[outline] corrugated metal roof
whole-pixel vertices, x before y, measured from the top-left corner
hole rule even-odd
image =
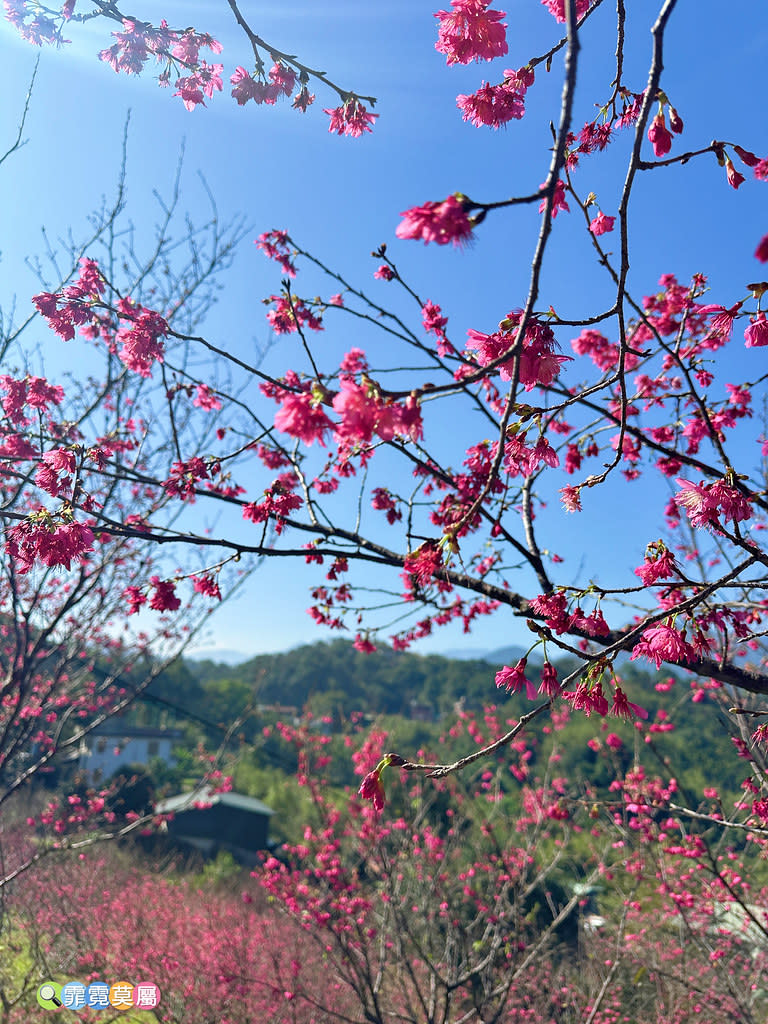
[[[175,796],[158,802],[155,809],[157,813],[167,813],[184,810],[193,809],[195,804],[199,802],[214,805],[218,804],[269,816],[276,813],[259,799],[235,792],[213,792],[205,787],[197,790]]]

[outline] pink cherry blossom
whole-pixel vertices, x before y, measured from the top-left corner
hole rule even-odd
[[[734,322],[743,303],[739,302],[727,309],[723,306],[715,305],[706,305],[699,307],[698,314],[715,314],[710,321],[710,327],[713,333],[725,340],[730,339]]]
[[[387,520],[390,525],[394,524],[402,519],[402,512],[397,507],[397,502],[386,488],[382,487],[378,487],[374,489],[371,504],[374,509],[378,510],[385,511]]]
[[[531,608],[539,615],[543,616],[548,627],[555,630],[559,634],[565,632],[571,624],[571,619],[567,612],[567,599],[565,593],[561,591],[539,595],[531,603]]]
[[[434,242],[442,246],[450,242],[459,247],[472,237],[473,226],[467,214],[463,197],[457,194],[448,197],[441,202],[429,202],[402,212],[403,221],[397,226],[396,235],[402,239],[423,239],[425,243]]]
[[[587,154],[603,151],[611,141],[612,135],[612,125],[607,122],[594,121],[587,122],[578,135],[579,144],[577,154]]]
[[[315,94],[311,94],[306,86],[302,85],[301,87],[294,97],[292,105],[293,109],[296,109],[303,113],[305,113],[307,109],[315,100]]]
[[[605,619],[601,609],[597,608],[588,615],[584,615],[580,607],[577,609],[572,618],[573,628],[581,630],[588,635],[593,637],[606,636],[610,633],[610,629]]]
[[[232,96],[241,107],[251,99],[256,99],[257,93],[257,82],[243,66],[237,66],[231,76],[230,81],[233,87],[231,93]]]
[[[565,0],[541,0],[558,22],[565,23]],[[581,19],[590,7],[591,0],[575,0],[575,11],[577,19]]]
[[[293,91],[296,81],[296,73],[291,69],[277,62],[269,72],[269,82],[261,78],[253,78],[244,67],[238,65],[229,80],[233,87],[231,94],[240,106],[252,99],[258,104],[272,105],[283,95],[289,96]]]
[[[142,606],[146,604],[147,600],[147,596],[144,590],[134,585],[130,585],[124,590],[123,595],[128,604],[127,611],[128,615],[138,614]]]
[[[708,486],[703,484],[695,484],[681,478],[676,481],[684,488],[673,497],[676,504],[685,508],[688,514],[691,524],[695,527],[713,525],[718,522],[718,510],[717,503]]]
[[[607,216],[602,211],[590,222],[589,229],[593,235],[598,236],[613,230],[616,217]]]
[[[366,387],[346,377],[341,382],[341,388],[333,400],[333,407],[342,419],[336,426],[335,435],[337,440],[351,444],[368,443],[375,433],[385,441],[391,441],[396,435],[416,441],[423,436],[420,403],[410,395],[403,404],[390,400],[381,400]]]
[[[65,493],[71,486],[71,476],[75,473],[76,461],[73,451],[58,448],[45,453],[35,473],[35,480],[38,485],[52,495],[56,496]],[[64,474],[63,478],[59,474]]]
[[[443,334],[448,322],[448,318],[441,315],[441,307],[430,300],[428,300],[422,308],[422,320],[425,331],[434,333],[439,336]]]
[[[176,83],[176,91],[172,96],[180,96],[187,110],[192,111],[198,106],[205,106],[204,95],[211,99],[214,91],[221,91],[223,87],[221,75],[224,66],[220,64],[209,65],[204,59],[192,74],[178,79]]]
[[[557,670],[549,661],[545,661],[542,667],[539,688],[539,693],[542,693],[552,698],[556,697],[560,691],[560,685],[557,676]]]
[[[402,575],[410,591],[417,586],[421,588],[428,586],[438,572],[443,566],[443,557],[440,549],[434,542],[427,542],[405,558],[403,566],[404,571]]]
[[[513,118],[520,119],[524,114],[524,106],[521,100],[502,85],[493,86],[486,82],[475,94],[459,94],[456,99],[457,105],[462,112],[462,119],[477,126],[487,126],[496,128]]]
[[[342,418],[336,429],[337,436],[353,443],[370,441],[375,429],[378,412],[376,400],[368,393],[367,389],[351,380],[341,380],[340,392],[333,399],[333,409]]]
[[[339,368],[342,374],[351,375],[367,371],[368,366],[364,351],[359,348],[352,348],[343,356],[340,362]]]
[[[667,579],[673,576],[676,571],[675,559],[673,553],[662,544],[660,550],[656,547],[649,558],[648,554],[643,564],[634,570],[635,574],[639,576],[644,586],[649,586],[655,583],[660,579]]]
[[[193,575],[191,578],[195,592],[222,601],[222,596],[219,585],[215,577],[210,574],[204,574],[202,575]]]
[[[379,115],[369,112],[361,102],[353,97],[335,109],[324,109],[324,113],[330,116],[329,132],[354,137],[360,137],[366,132],[371,132],[374,122]]]
[[[737,170],[729,157],[725,157],[725,164],[727,179],[732,188],[738,189],[745,180],[744,176]]]
[[[8,418],[17,426],[27,426],[31,421],[24,411],[26,407],[42,412],[46,412],[50,404],[60,405],[64,398],[63,388],[59,385],[50,385],[45,378],[28,375],[24,378],[19,379],[3,373],[0,377],[0,390],[6,393],[0,401],[0,405]]]
[[[7,549],[11,556],[17,560],[17,571],[22,574],[29,572],[36,564],[41,563],[49,567],[62,566],[68,570],[73,560],[80,559],[92,549],[95,539],[91,528],[86,524],[75,521],[58,525],[43,509],[41,512],[9,529],[7,533]]]
[[[580,495],[580,488],[568,485],[560,490],[561,500],[566,511],[571,512],[582,511]]]
[[[625,693],[621,687],[617,685],[614,692],[613,699],[613,704],[609,713],[618,717],[622,717],[628,720],[634,717],[638,717],[644,719],[648,719],[648,712],[644,709],[636,704],[629,701]],[[616,749],[615,744],[610,744]]]
[[[762,262],[768,262],[768,234],[766,234],[759,243],[755,251],[755,257]]]
[[[610,707],[604,693],[600,682],[581,681],[575,691],[565,692],[561,695],[568,701],[575,710],[581,710],[587,718],[594,712],[604,718],[608,712]]]
[[[527,90],[534,80],[534,70],[525,67],[517,71],[510,69],[504,71],[504,81],[496,85],[485,83],[473,94],[456,96],[457,105],[462,112],[463,119],[477,126],[487,126],[495,129],[514,119],[521,119],[525,112],[524,100]]]
[[[359,794],[363,799],[373,801],[374,809],[378,812],[382,811],[385,804],[385,793],[381,779],[381,768],[377,769],[367,774],[362,781],[358,791]]]
[[[562,180],[558,180],[555,184],[552,206],[552,215],[553,219],[557,216],[558,212],[562,210],[569,212],[569,207],[565,197],[565,184]],[[545,197],[541,202],[539,206],[539,212],[542,213],[546,210],[547,201]],[[539,187],[541,189],[546,188],[547,182],[542,182]]]
[[[200,384],[196,386],[195,396],[193,399],[193,405],[207,411],[216,411],[222,409],[222,403],[213,390],[207,384]]]
[[[260,502],[250,502],[243,506],[242,514],[244,519],[251,521],[257,524],[264,523],[271,519],[274,521],[275,532],[280,535],[285,528],[288,514],[302,506],[303,502],[302,498],[287,489],[282,479],[278,479],[265,492],[265,499]],[[299,482],[294,477],[295,483]]]
[[[112,35],[117,41],[113,46],[100,52],[99,59],[110,65],[116,73],[137,74],[141,71],[145,63],[155,51],[155,42],[146,26],[131,19],[123,19],[123,33],[113,31]],[[169,33],[166,43],[171,42]]]
[[[557,378],[562,364],[572,358],[556,354],[557,343],[552,329],[535,317],[531,317],[526,328],[522,349],[517,360],[518,378],[528,392],[538,385],[547,386]],[[471,329],[467,333],[469,340],[466,348],[477,350],[477,362],[484,367],[495,361],[513,347],[515,335],[522,318],[522,311],[516,310],[509,313],[500,326],[501,330],[490,335]],[[512,380],[515,372],[515,360],[513,356],[499,364],[499,375],[502,380]]]
[[[670,625],[659,623],[644,630],[641,641],[634,646],[630,660],[634,660],[641,657],[654,662],[657,669],[661,668],[662,663],[666,661],[674,663],[689,663],[695,661],[695,653],[693,648],[685,639],[683,635]]]
[[[197,455],[188,460],[180,460],[173,463],[169,476],[163,483],[163,488],[167,494],[177,497],[181,500],[194,503],[196,495],[196,489],[199,481],[210,479],[209,470],[204,460]]]
[[[302,327],[307,327],[315,331],[323,331],[322,316],[314,311],[302,300],[293,294],[289,298],[286,294],[269,296],[275,308],[268,311],[267,318],[276,334],[284,334],[295,333]]]
[[[161,580],[158,576],[154,575],[150,578],[150,583],[153,589],[153,593],[149,601],[149,607],[157,611],[174,611],[180,608],[181,602],[175,592],[175,585],[173,581],[167,580]]]
[[[751,318],[750,324],[745,331],[745,347],[761,347],[768,346],[768,324],[765,313],[761,311],[756,316]]]
[[[353,647],[360,652],[366,654],[376,653],[377,649],[375,645],[368,636],[358,633],[353,643]],[[361,789],[361,796],[362,792],[362,786]]]
[[[41,9],[35,7],[33,19],[28,23],[25,19],[33,12],[27,9],[27,4],[22,0],[4,0],[5,17],[17,30],[24,40],[34,45],[52,44],[57,46],[71,41],[61,38],[55,21],[42,13]]]
[[[164,362],[164,344],[162,340],[168,332],[168,325],[164,318],[157,313],[126,298],[118,301],[118,309],[121,319],[121,325],[115,335],[115,342],[121,346],[117,353],[122,362],[131,370],[143,377],[150,377],[154,362]]]
[[[278,262],[284,274],[292,278],[296,278],[296,268],[292,261],[288,233],[282,229],[262,233],[253,243],[264,252],[267,257]]]
[[[294,90],[297,78],[297,72],[290,67],[277,61],[269,71],[269,77],[273,85],[286,96],[290,96]]]
[[[434,15],[439,21],[438,40],[435,45],[437,51],[446,55],[447,64],[466,64],[472,61],[489,60],[505,55],[508,50],[505,31],[507,24],[500,24],[505,12],[488,10],[491,0],[451,0],[452,11],[439,11]]]
[[[506,666],[496,673],[495,682],[498,688],[505,688],[508,693],[518,693],[525,687],[527,699],[535,700],[538,693],[532,681],[527,678],[525,674],[527,659],[522,657],[513,668]]]
[[[684,123],[677,110],[673,107],[669,105],[670,130],[676,134],[682,134],[684,127]]]
[[[326,414],[321,404],[315,400],[310,391],[298,394],[287,392],[283,398],[281,407],[275,415],[275,428],[301,440],[307,444],[312,444],[316,439],[321,445],[325,444],[324,435],[333,428],[333,424]]]
[[[694,527],[719,525],[719,518],[722,513],[726,521],[738,522],[748,520],[752,515],[752,509],[749,501],[738,488],[723,480],[710,484],[694,484],[679,478],[676,483],[686,486],[674,497],[675,502],[686,509],[691,523]]]
[[[748,520],[752,517],[753,511],[749,500],[740,489],[723,479],[712,484],[710,490],[713,497],[717,502],[725,520],[736,523]]]
[[[653,147],[655,156],[660,157],[664,156],[670,152],[672,141],[672,134],[667,130],[664,114],[660,112],[654,119],[648,131],[648,138]]]

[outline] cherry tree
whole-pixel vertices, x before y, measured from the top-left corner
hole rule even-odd
[[[282,286],[269,297],[267,317],[275,336],[296,335],[304,358],[276,375],[231,354],[225,344],[185,329],[173,317],[176,299],[122,290],[108,264],[88,254],[61,287],[47,287],[33,298],[36,310],[62,342],[102,346],[115,369],[139,384],[163,380],[166,446],[144,441],[153,466],[140,467],[92,435],[73,442],[51,437],[31,456],[61,506],[6,520],[8,549],[27,566],[76,564],[94,548],[96,530],[152,548],[173,545],[204,552],[206,562],[191,580],[204,599],[218,596],[220,567],[248,555],[296,558],[321,566],[310,611],[321,627],[355,630],[357,647],[370,650],[384,638],[401,650],[451,621],[470,629],[479,616],[510,614],[526,620],[544,667],[531,681],[525,659],[498,672],[496,686],[542,699],[502,743],[558,701],[596,716],[643,717],[643,706],[628,701],[617,666],[619,657],[686,668],[700,691],[721,690],[740,711],[755,711],[732,688],[760,696],[768,684],[761,664],[764,600],[765,433],[752,411],[760,405],[764,377],[753,352],[768,343],[759,280],[737,295],[709,296],[703,272],[683,282],[661,265],[657,290],[630,285],[631,214],[638,177],[652,175],[661,192],[668,169],[707,161],[725,189],[760,188],[768,166],[749,138],[686,143],[683,115],[665,91],[665,44],[672,20],[685,16],[670,0],[642,28],[651,35],[650,59],[644,80],[626,79],[630,23],[623,3],[617,3],[615,78],[585,121],[577,88],[599,2],[550,2],[553,45],[457,101],[462,117],[483,130],[528,117],[539,79],[561,64],[563,88],[546,169],[525,193],[500,200],[472,198],[460,192],[412,206],[402,213],[396,238],[463,247],[480,237],[485,220],[539,210],[528,291],[502,301],[492,330],[472,326],[463,341],[452,334],[446,298],[423,296],[385,245],[379,248],[377,278],[400,292],[392,310],[280,229],[265,231],[256,243],[282,269]],[[98,3],[86,14],[21,2],[7,6],[10,20],[33,42],[62,42],[62,26],[97,17],[123,21],[116,43],[100,55],[118,70],[136,72],[153,58],[161,63],[160,85],[175,81],[186,106],[197,106],[221,87],[221,66],[206,64],[199,51],[218,52],[213,35],[125,19],[115,6]],[[561,531],[576,516],[599,520],[609,512],[599,494],[619,487],[625,501],[649,494],[649,515],[666,517],[666,538],[649,526],[645,557],[628,577],[601,584],[586,571],[576,582],[540,524],[545,504],[559,500]],[[542,294],[543,270],[563,218],[578,219],[612,296],[584,318],[558,311],[557,295]],[[438,14],[436,48],[449,65],[507,60],[506,15],[482,0],[457,0]],[[298,89],[295,106],[314,73],[258,36],[229,4],[256,57],[254,76],[239,66],[231,76],[235,101],[271,102]],[[178,575],[152,576],[123,590],[131,609],[173,610]],[[355,345],[329,365],[317,340],[331,333],[331,317],[350,318],[371,337],[368,351]],[[603,210],[589,184],[610,143],[624,163],[612,203]],[[345,100],[331,127],[357,136],[373,125],[356,94],[330,86]],[[198,531],[188,509],[193,503],[225,507],[242,521],[221,533]],[[152,492],[144,509],[124,515],[110,501],[114,481]],[[225,376],[212,385],[178,359],[180,349]],[[756,278],[768,252],[757,228],[754,253],[742,254]],[[327,290],[313,297],[296,289],[300,266]],[[441,775],[460,764],[418,765],[399,753],[393,763]],[[205,418],[220,407],[227,425],[208,441]],[[564,654],[578,659],[577,668],[561,679],[553,662]],[[239,390],[255,383],[264,400],[243,402]],[[160,493],[172,517],[159,521],[154,503]],[[759,727],[743,741],[759,747],[765,730]],[[376,800],[381,765],[365,790]],[[428,370],[407,370],[414,357]],[[267,74],[262,53],[276,61]]]
[[[175,660],[221,597],[212,581],[189,565],[177,578],[190,592],[179,597],[153,549],[140,543],[149,516],[163,515],[171,494],[152,485],[158,462],[165,462],[179,435],[193,431],[201,443],[214,428],[215,404],[207,403],[208,419],[193,427],[182,414],[170,424],[152,420],[158,389],[129,371],[100,337],[98,329],[92,330],[87,377],[65,374],[54,384],[34,346],[35,316],[6,313],[0,319],[3,372],[0,376],[1,500],[6,533],[0,572],[0,800],[4,821],[0,890],[51,853],[130,830],[134,825],[115,819],[105,780],[78,782],[75,769],[86,736],[110,717],[123,711]],[[159,223],[148,243],[139,244],[130,228],[125,196],[126,151],[114,198],[95,211],[86,237],[48,246],[45,257],[30,262],[43,287],[77,293],[76,276],[86,279],[92,264],[83,251],[98,252],[105,265],[116,266],[125,290],[138,298],[151,294],[162,302],[169,320],[191,330],[204,317],[215,296],[217,274],[226,269],[242,232],[242,223],[220,224],[214,205],[207,221],[195,224],[180,211],[181,163],[167,199],[158,198]],[[170,375],[158,386],[165,402],[180,389],[201,403],[205,387]],[[105,516],[121,522],[119,534],[101,529],[86,513],[94,498]],[[89,465],[101,467],[98,491],[86,496],[80,485]],[[130,609],[145,596],[151,613],[136,627]],[[194,605],[188,597],[199,590],[207,595],[206,605]],[[62,783],[55,792],[47,781],[61,771]],[[7,150],[0,163],[15,153],[19,140]]]

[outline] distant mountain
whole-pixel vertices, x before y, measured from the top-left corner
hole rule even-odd
[[[526,648],[519,646],[512,645],[491,650],[475,648],[447,650],[441,653],[441,657],[463,661],[482,661],[492,666],[507,665],[513,665],[526,654]],[[543,659],[539,653],[535,652],[529,657],[532,664],[541,663]]]
[[[483,662],[492,666],[515,664],[525,654],[526,648],[513,645],[490,650],[479,648],[461,648],[442,651],[438,656],[455,661],[465,661]],[[185,659],[195,662],[208,661],[216,665],[238,666],[251,661],[256,657],[270,657],[270,655],[256,655],[233,649],[203,648],[194,650],[185,654]],[[533,653],[530,658],[532,665],[543,660],[538,653]]]
[[[507,665],[512,666],[526,654],[527,649],[516,645],[512,645],[495,649],[487,654],[485,660],[492,665]],[[539,662],[542,660],[537,654],[533,654],[530,659],[532,663]]]
[[[489,653],[487,649],[475,648],[461,648],[459,649],[451,649],[439,652],[441,657],[464,661],[472,660],[479,661],[487,661]]]
[[[228,649],[210,649],[200,649],[185,653],[185,659],[195,661],[210,661],[215,664],[238,665],[243,663],[253,658],[253,654],[250,654],[240,651]]]

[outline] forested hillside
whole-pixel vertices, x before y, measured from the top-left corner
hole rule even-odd
[[[340,787],[354,781],[352,766],[342,736],[359,719],[388,731],[390,746],[406,756],[444,748],[444,737],[458,722],[481,719],[487,706],[495,704],[500,720],[517,719],[534,705],[521,694],[508,694],[493,684],[497,667],[484,661],[466,661],[383,649],[369,655],[357,651],[350,642],[339,640],[300,647],[282,654],[262,655],[237,666],[185,660],[154,682],[143,715],[171,717],[186,730],[188,751],[202,738],[211,746],[222,741],[225,723],[244,718],[237,735],[256,746],[238,755],[237,783],[265,800],[283,775],[296,767],[272,731],[277,721],[293,721],[306,714],[331,735],[332,765],[330,776]],[[644,762],[664,764],[681,785],[695,791],[707,783],[702,767],[713,762],[724,765],[719,782],[722,793],[737,796],[745,772],[733,753],[731,733],[737,726],[724,708],[715,710],[711,703],[722,693],[691,686],[684,674],[652,673],[626,663],[621,674],[628,697],[648,712],[648,718],[630,723],[611,716],[604,719],[556,711],[558,730],[546,725],[531,742],[531,771],[546,764],[554,743],[558,745],[558,773],[591,785],[603,785],[618,761],[625,769],[641,755]],[[472,748],[466,732],[452,739],[451,753],[460,756]],[[622,740],[606,758],[605,737],[610,735]],[[532,663],[527,673],[538,686],[538,668]],[[563,661],[558,666],[562,678],[569,667]]]

